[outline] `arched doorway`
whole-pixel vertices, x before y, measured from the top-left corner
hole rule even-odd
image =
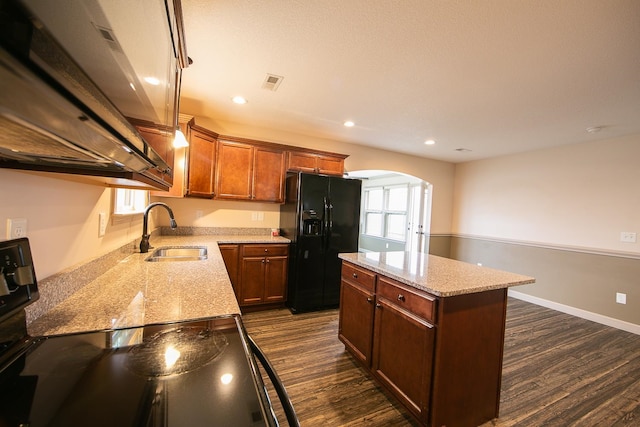
[[[376,170],[349,171],[349,177],[362,179],[363,183],[362,187],[359,244],[359,251],[373,251],[377,252],[396,251],[416,251],[428,253],[429,247],[429,241],[431,217],[431,203],[432,185],[422,179],[394,171]]]

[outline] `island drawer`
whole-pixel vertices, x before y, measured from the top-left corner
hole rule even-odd
[[[272,256],[284,256],[288,255],[289,246],[285,244],[266,244],[262,245],[256,244],[244,244],[243,249],[242,256],[247,257]]]
[[[360,285],[373,293],[375,286],[376,275],[373,273],[364,269],[362,269],[352,264],[343,261],[342,266],[342,278],[349,281]]]
[[[436,303],[437,299],[435,296],[422,292],[411,287],[380,275],[378,279],[377,293],[378,297],[383,297],[391,301],[396,305],[432,323],[436,322]]]

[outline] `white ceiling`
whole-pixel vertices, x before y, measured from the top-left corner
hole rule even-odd
[[[366,145],[453,162],[460,162],[559,145],[640,133],[640,0],[220,0],[182,0],[188,53],[194,62],[183,74],[181,111],[196,116]],[[261,89],[267,73],[285,77],[277,92]],[[249,100],[243,107],[232,103],[230,98],[240,94]],[[355,121],[353,129],[342,126],[345,119]],[[596,126],[603,130],[591,134],[585,129]],[[423,142],[431,138],[438,142],[428,147]]]

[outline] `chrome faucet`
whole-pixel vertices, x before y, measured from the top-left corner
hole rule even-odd
[[[173,213],[171,209],[167,204],[160,202],[155,202],[148,205],[145,209],[143,219],[143,227],[142,238],[140,244],[140,253],[147,253],[149,248],[152,248],[149,243],[150,234],[147,234],[148,224],[148,214],[151,209],[156,206],[162,206],[167,210],[170,217],[170,225],[172,229],[175,229],[177,226]]]

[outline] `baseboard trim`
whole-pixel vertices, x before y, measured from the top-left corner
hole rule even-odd
[[[620,320],[606,316],[584,310],[526,294],[513,290],[509,289],[508,294],[511,297],[538,305],[568,314],[608,326],[612,327],[639,335],[640,335],[640,325]]]

